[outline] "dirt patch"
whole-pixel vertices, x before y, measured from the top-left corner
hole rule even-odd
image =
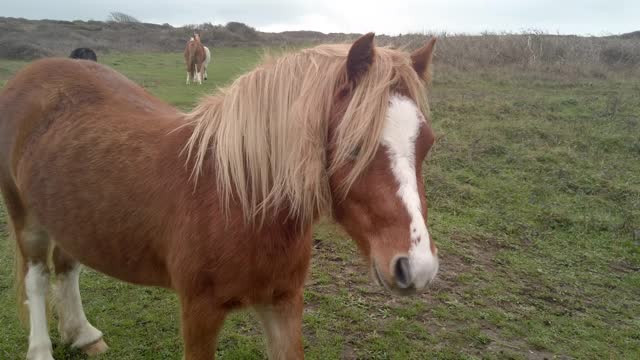
[[[461,275],[478,271],[492,272],[503,271],[495,261],[496,254],[505,247],[491,238],[478,235],[470,235],[459,233],[452,233],[451,240],[456,243],[456,252],[439,251],[440,265],[438,275],[431,286],[430,291],[423,295],[427,301],[433,301],[434,296],[441,292],[456,293],[460,288],[459,279]]]
[[[510,339],[510,340],[503,339],[495,329],[488,328],[481,331],[492,341],[486,348],[486,352],[498,354],[506,358],[512,358],[521,357],[530,360],[549,360],[553,359],[566,360],[574,359],[572,357],[561,355],[556,355],[550,352],[532,349],[523,341]]]
[[[626,274],[640,271],[640,265],[634,264],[628,261],[622,260],[619,260],[612,262],[609,264],[609,268],[614,272],[616,272],[622,274]]]

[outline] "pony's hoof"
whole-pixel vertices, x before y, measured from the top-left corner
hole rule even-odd
[[[104,340],[100,338],[100,340],[83,348],[82,350],[86,355],[91,356],[95,356],[103,353],[107,351],[108,347]]]

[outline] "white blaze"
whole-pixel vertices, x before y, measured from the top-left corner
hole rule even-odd
[[[438,260],[431,250],[430,243],[431,239],[421,211],[421,203],[416,180],[415,155],[416,138],[424,121],[423,117],[419,115],[419,110],[416,105],[411,99],[396,95],[391,97],[384,129],[383,128],[382,143],[386,149],[390,159],[392,172],[399,185],[397,193],[405,206],[411,219],[410,230],[412,245],[409,252],[409,258],[412,280],[416,288],[422,288],[435,277],[438,269]]]

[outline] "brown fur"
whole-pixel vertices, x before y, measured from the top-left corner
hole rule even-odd
[[[55,244],[54,263],[57,271],[66,271],[79,262],[111,276],[132,283],[173,288],[179,296],[182,310],[182,327],[186,360],[212,359],[217,335],[227,313],[236,308],[254,305],[264,324],[272,358],[303,358],[301,335],[302,291],[310,260],[312,226],[321,214],[316,212],[307,222],[309,207],[300,213],[291,209],[292,204],[283,201],[259,223],[247,222],[243,199],[221,193],[217,162],[191,159],[182,151],[194,136],[193,117],[181,113],[157,99],[123,76],[100,64],[62,59],[45,59],[33,63],[18,73],[5,87],[0,96],[0,187],[15,230],[20,251],[29,261],[41,261],[41,250],[27,248],[22,235],[29,229],[39,231]],[[342,75],[331,87],[333,96],[326,120],[325,166],[321,175],[330,191],[331,212],[355,239],[365,254],[387,264],[396,253],[406,253],[410,244],[408,232],[409,217],[395,194],[397,186],[390,171],[387,156],[382,148],[375,146],[369,149],[372,153],[355,178],[351,180],[353,161],[335,141],[348,138],[343,121],[345,114],[358,113],[350,104],[366,96],[357,86],[374,81],[359,69],[349,81]],[[425,123],[416,144],[418,185],[423,183],[421,164],[433,140],[432,128]],[[388,91],[415,97],[415,84],[393,83]],[[409,56],[398,54],[397,72],[404,73],[410,65]],[[375,68],[374,52],[358,54],[358,58]],[[340,62],[343,75],[347,58],[340,56],[334,60]],[[191,169],[198,166],[198,182],[195,186]],[[419,81],[416,72],[405,81]],[[207,151],[204,158],[214,158],[217,154]],[[425,210],[424,189],[419,185]],[[344,195],[345,181],[350,182]]]

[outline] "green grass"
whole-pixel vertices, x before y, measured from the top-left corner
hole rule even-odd
[[[321,224],[315,234],[312,274],[305,293],[304,335],[306,356],[311,359],[512,359],[539,358],[640,359],[640,86],[630,78],[572,79],[545,74],[483,71],[478,73],[436,70],[431,99],[433,122],[438,138],[425,171],[430,210],[430,230],[439,247],[442,271],[431,291],[414,298],[393,297],[370,284],[364,262],[360,259],[353,243],[331,225]],[[181,351],[176,296],[165,290],[130,286],[86,269],[82,278],[82,292],[88,317],[105,335],[111,349],[102,359],[181,359]],[[182,109],[189,109],[197,99],[255,65],[259,49],[216,49],[209,79],[204,86],[184,86],[185,72],[180,54],[108,55],[100,59],[140,83],[156,95]],[[21,359],[26,353],[28,332],[17,324],[11,277],[13,243],[0,239],[0,359]],[[220,338],[218,354],[221,359],[265,358],[262,330],[250,312],[231,315]],[[84,356],[60,344],[55,326],[51,326],[56,359],[80,359]],[[0,85],[24,63],[0,61]],[[3,237],[6,233],[3,214],[1,226]]]

